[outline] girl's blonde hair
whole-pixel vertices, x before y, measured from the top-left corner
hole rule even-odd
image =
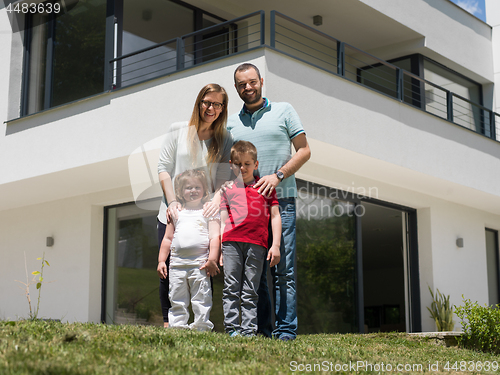
[[[208,184],[206,175],[204,171],[197,169],[192,170],[188,170],[182,173],[176,177],[175,182],[175,192],[177,201],[184,205],[186,202],[183,196],[183,191],[186,184],[189,178],[194,178],[198,179],[201,183],[204,191],[203,193],[202,202],[203,204],[209,197]]]
[[[188,132],[188,143],[193,162],[197,159],[198,141],[197,133],[201,122],[200,112],[201,102],[206,95],[213,92],[222,94],[223,98],[223,107],[217,119],[211,125],[214,131],[214,135],[209,147],[206,161],[208,165],[219,162],[221,156],[220,151],[226,136],[226,125],[228,114],[227,110],[228,98],[227,93],[223,87],[215,83],[211,83],[204,86],[200,91],[196,99],[189,125],[193,125],[195,127]]]

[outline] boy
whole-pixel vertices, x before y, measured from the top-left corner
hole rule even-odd
[[[225,191],[222,196],[221,207],[222,250],[224,266],[223,308],[225,331],[232,336],[242,335],[247,336],[255,336],[257,331],[257,308],[258,296],[257,292],[262,272],[266,272],[263,268],[266,252],[271,267],[280,262],[281,221],[278,202],[275,192],[268,197],[260,194],[254,187],[259,178],[254,178],[254,171],[258,169],[257,150],[251,142],[239,141],[232,146],[231,153],[231,168],[236,176],[232,188]],[[271,226],[273,243],[267,252],[269,217],[271,217]],[[240,322],[240,308],[241,310],[241,325]]]

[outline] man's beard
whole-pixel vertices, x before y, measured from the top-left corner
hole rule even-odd
[[[240,95],[240,97],[244,102],[244,103],[249,105],[254,104],[260,101],[262,98],[261,90],[255,90],[255,95],[254,99],[249,99],[249,98],[245,96],[245,94]]]

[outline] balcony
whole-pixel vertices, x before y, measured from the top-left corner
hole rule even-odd
[[[262,10],[195,32],[113,59],[109,63],[110,90],[115,90],[188,69],[207,62],[225,58],[229,56],[263,47],[271,48],[310,65],[379,93],[496,141],[500,141],[500,115],[468,98],[444,87],[423,78],[401,67],[383,60],[275,11],[270,12],[270,21],[269,44],[266,45],[265,14]]]

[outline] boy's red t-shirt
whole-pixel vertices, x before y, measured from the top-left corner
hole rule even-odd
[[[279,204],[274,190],[269,198],[258,193],[258,189],[253,187],[259,178],[257,176],[252,183],[247,185],[236,179],[231,189],[227,189],[222,195],[220,209],[228,212],[228,218],[225,223],[225,228],[222,237],[222,242],[232,241],[256,244],[268,248],[268,229],[270,213],[270,207]]]

